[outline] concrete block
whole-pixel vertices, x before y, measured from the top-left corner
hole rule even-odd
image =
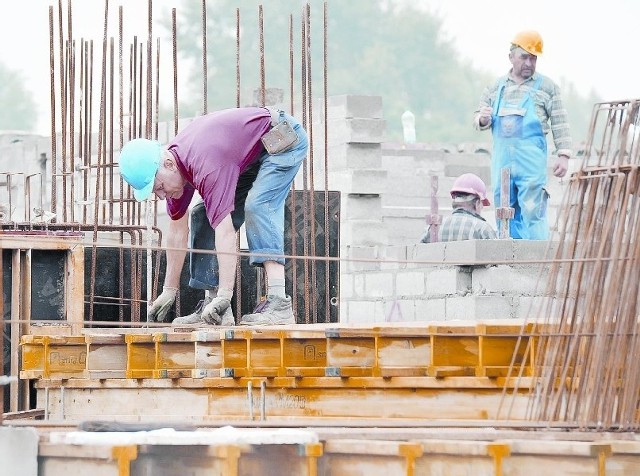
[[[549,316],[550,312],[553,317],[556,305],[556,300],[550,297],[540,296],[520,296],[514,298],[514,313],[516,318],[524,320],[537,321],[543,320]]]
[[[554,257],[558,244],[557,242],[536,240],[512,240],[513,250],[513,258],[515,262],[523,261],[528,262],[532,261],[541,262],[548,258],[550,259]]]
[[[408,258],[415,263],[416,266],[421,267],[433,264],[440,264],[445,262],[446,244],[448,243],[439,242],[435,243],[417,243],[412,249],[412,257],[408,249]]]
[[[416,300],[415,305],[416,321],[444,321],[446,318],[446,298],[434,298],[430,299]]]
[[[407,300],[403,299],[399,299],[395,300],[384,302],[385,318],[385,322],[412,322],[416,320],[415,305],[415,300],[411,299]]]
[[[38,445],[39,439],[38,434],[35,428],[0,427],[0,460],[2,463],[2,474],[14,476],[38,476]]]
[[[491,168],[491,156],[485,153],[463,152],[452,152],[445,156],[446,163],[453,166],[482,167]]]
[[[329,145],[328,152],[328,161],[330,170],[353,169],[375,169],[382,168],[381,147],[380,143],[356,143],[350,144],[344,143]],[[324,167],[324,160],[315,160],[314,165]],[[315,158],[322,157],[322,154],[318,154]],[[322,148],[317,149],[322,150]]]
[[[354,282],[356,275],[348,273],[343,273],[340,277],[340,298],[345,300],[354,297]]]
[[[330,145],[345,143],[381,143],[384,139],[384,135],[386,127],[386,121],[379,119],[367,119],[355,118],[353,119],[342,119],[330,120],[328,123],[328,131],[327,140]]]
[[[472,289],[474,294],[485,294],[514,295],[534,296],[544,294],[546,286],[545,275],[540,274],[541,265],[533,265],[527,266],[521,266],[517,268],[509,265],[501,265],[485,267],[474,267],[472,273]]]
[[[348,314],[346,322],[350,324],[367,324],[384,322],[385,318],[384,309],[384,301],[360,300],[348,301]]]
[[[468,241],[446,242],[445,262],[452,264],[471,265],[478,264],[496,264],[506,262],[512,262],[514,258],[513,253],[513,240],[466,240]]]
[[[350,324],[365,324],[373,322],[375,313],[375,301],[359,300],[356,301],[349,301],[347,305],[348,309],[348,314],[346,322]]]
[[[388,232],[388,242],[390,245],[399,246],[411,243],[419,243],[424,231],[424,218],[422,217],[415,218],[403,217],[393,217],[387,216],[383,218],[383,222]]]
[[[354,95],[339,95],[327,97],[327,113],[328,119],[341,118],[360,118],[381,119],[383,116],[383,106],[382,97],[378,96]]]
[[[415,271],[401,271],[396,274],[396,282],[395,295],[399,297],[414,296],[421,296],[425,294],[425,276],[423,272]]]
[[[365,273],[358,273],[353,275],[353,285],[354,297],[361,298],[366,297],[365,292]]]
[[[432,297],[441,297],[459,295],[467,295],[471,290],[471,273],[467,269],[460,267],[449,267],[436,269],[426,271],[426,287],[425,296],[429,298]]]
[[[470,320],[475,321],[497,319],[510,319],[514,317],[513,298],[500,296],[482,296],[469,295],[462,297],[446,297],[446,320]]]
[[[361,169],[357,170],[351,169],[337,172],[331,176],[331,188],[338,190],[343,194],[380,195],[386,191],[386,181],[387,175],[386,171],[378,169]]]
[[[341,235],[341,241],[344,243],[349,243],[355,246],[384,246],[388,245],[387,230],[383,223],[373,220],[352,220],[342,224]]]
[[[392,165],[397,163],[398,159],[403,160],[403,165],[405,159],[413,160],[415,164],[422,163],[437,163],[447,161],[449,154],[442,150],[424,147],[427,144],[401,144],[386,142],[382,145],[382,153],[384,157],[388,157]]]
[[[444,169],[444,174],[449,177],[457,177],[465,173],[473,173],[480,177],[485,183],[488,190],[492,190],[491,171],[490,167],[481,165],[471,164],[458,165],[454,164],[445,164]],[[490,192],[489,197],[493,196]]]
[[[380,256],[381,260],[380,267],[381,270],[399,270],[407,268],[407,246],[401,245],[396,246],[387,246],[380,248]]]
[[[369,219],[382,221],[382,215],[381,196],[376,194],[365,195],[353,194],[346,194],[342,208],[342,218],[346,220],[357,219]]]
[[[379,252],[379,248],[376,246],[348,246],[346,256],[347,260],[346,267],[346,273],[355,273],[365,271],[375,271],[380,269]]]
[[[378,272],[374,273],[369,273],[365,275],[365,295],[368,297],[387,297],[395,295],[394,284],[394,273],[390,272]]]

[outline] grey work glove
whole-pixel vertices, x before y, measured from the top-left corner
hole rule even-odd
[[[222,317],[226,310],[230,307],[233,291],[221,287],[218,291],[217,296],[203,309],[201,317],[206,323],[218,325],[222,322]]]
[[[153,302],[148,308],[147,317],[147,322],[164,322],[171,307],[175,300],[178,289],[170,287],[163,286],[163,291]]]

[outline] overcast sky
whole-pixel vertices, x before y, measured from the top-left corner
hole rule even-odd
[[[413,4],[429,9],[443,18],[446,37],[454,42],[461,55],[477,66],[497,75],[505,73],[509,67],[507,56],[509,41],[518,30],[536,29],[543,35],[545,52],[538,60],[538,71],[558,81],[571,81],[584,95],[593,89],[606,100],[640,98],[640,62],[635,51],[637,22],[640,17],[640,0],[608,0],[604,2],[573,2],[557,0],[537,0],[533,2],[514,2],[510,0],[412,0]],[[25,79],[28,90],[32,91],[38,104],[40,116],[38,132],[45,134],[49,132],[50,85],[49,78],[49,6],[53,5],[57,17],[58,2],[50,0],[0,0],[0,61],[11,69],[20,71]],[[74,0],[73,5],[74,37],[98,40],[98,52],[103,32],[104,1],[99,0]],[[112,1],[109,2],[111,15],[110,24],[117,25],[117,11],[120,4],[125,5],[125,14],[139,35],[146,35],[147,0]],[[180,7],[182,1],[192,1],[201,4],[201,0],[153,0],[154,14]],[[65,10],[69,0],[63,0],[62,5]],[[344,0],[349,1],[373,1],[369,0]]]

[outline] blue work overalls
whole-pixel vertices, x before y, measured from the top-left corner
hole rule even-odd
[[[548,239],[549,231],[547,216],[547,204],[548,194],[545,188],[547,177],[547,145],[540,121],[536,113],[534,97],[540,85],[540,77],[520,104],[500,104],[505,86],[504,80],[499,86],[492,118],[493,150],[492,167],[492,179],[495,207],[501,207],[501,170],[506,167],[510,172],[510,205],[515,211],[515,216],[510,222],[510,236],[517,239],[544,240]]]

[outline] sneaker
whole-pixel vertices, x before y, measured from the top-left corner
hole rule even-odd
[[[270,325],[278,325],[295,324],[296,320],[293,314],[292,305],[290,295],[284,298],[277,296],[268,296],[267,299],[262,301],[256,308],[253,313],[242,316],[239,324],[247,326]]]
[[[186,324],[191,325],[195,324],[208,325],[216,325],[220,324],[226,326],[231,326],[235,325],[235,320],[231,306],[226,310],[222,317],[221,322],[214,320],[210,322],[202,318],[202,311],[206,305],[208,305],[214,298],[208,297],[203,300],[200,300],[194,312],[188,315],[175,318],[172,323],[174,325],[184,325]]]

